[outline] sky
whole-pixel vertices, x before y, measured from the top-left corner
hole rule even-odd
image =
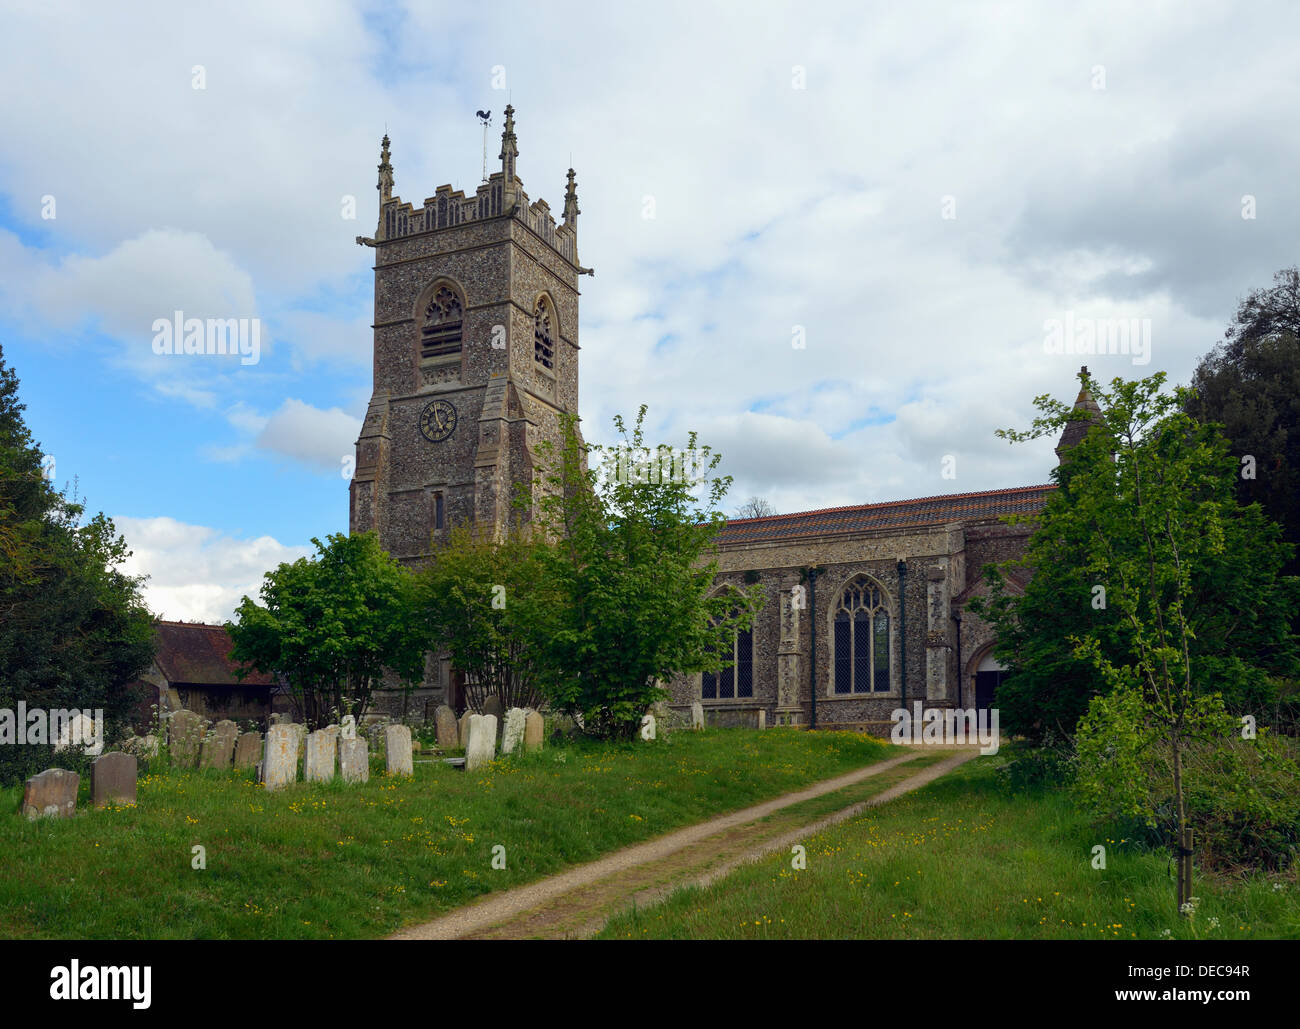
[[[492,111],[487,170],[498,164],[501,109],[513,103],[524,189],[561,211],[567,167],[577,170],[581,280],[581,414],[588,442],[613,443],[612,417],[648,405],[649,438],[682,447],[690,430],[722,454],[731,510],[755,494],[782,512],[1047,483],[1054,440],[1010,445],[995,430],[1028,427],[1041,393],[1072,402],[1080,364],[1105,381],[1163,373],[1180,384],[1222,336],[1239,299],[1300,258],[1300,63],[1294,59],[1300,8],[1292,3],[682,3],[655,4],[258,2],[193,5],[0,2],[0,342],[55,480],[115,519],[154,614],[171,619],[222,621],[274,566],[311,552],[311,538],[348,530],[346,468],[372,388],[373,251],[353,242],[376,229],[379,138],[390,134],[396,193],[417,205],[445,182],[472,194],[483,174],[483,133],[474,111]],[[155,322],[185,317],[259,320],[258,357],[157,353]],[[1119,352],[1079,356],[1089,331],[1131,330]]]

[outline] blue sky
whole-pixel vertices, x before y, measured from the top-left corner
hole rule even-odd
[[[1028,425],[1037,393],[1073,398],[1079,363],[1106,378],[1164,371],[1180,383],[1221,335],[1238,298],[1296,261],[1300,228],[1300,80],[1293,52],[1300,14],[1291,4],[1082,4],[659,4],[654,7],[322,3],[3,5],[0,11],[0,336],[7,362],[19,372],[29,422],[57,472],[125,531],[154,609],[169,618],[222,619],[274,564],[305,553],[310,537],[347,529],[343,469],[371,391],[371,253],[352,239],[374,233],[379,136],[391,135],[397,194],[417,203],[446,181],[472,192],[483,169],[478,107],[495,113],[487,159],[495,164],[502,107],[515,104],[521,176],[530,195],[560,209],[568,165],[578,171],[580,259],[598,272],[582,282],[581,411],[588,440],[609,440],[611,417],[649,403],[654,436],[676,446],[695,428],[736,479],[731,503],[760,494],[785,511],[1045,482],[1053,462],[1050,442],[1011,448],[993,430]],[[261,319],[261,360],[154,354],[152,322],[180,308],[187,316]],[[1148,321],[1152,361],[1045,353],[1044,324],[1065,317]]]

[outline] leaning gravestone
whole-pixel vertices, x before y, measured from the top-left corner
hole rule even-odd
[[[702,705],[698,700],[692,703],[691,712],[691,721],[692,729],[702,729],[704,726],[704,714]]]
[[[544,720],[540,712],[530,709],[526,712],[524,738],[524,747],[528,750],[540,749],[543,745],[543,738]]]
[[[236,741],[234,757],[234,766],[239,769],[246,769],[255,767],[262,757],[262,735],[258,732],[252,731],[240,735]]]
[[[458,726],[459,736],[459,744],[462,749],[468,748],[470,720],[473,714],[472,710],[467,708],[459,720]]]
[[[313,782],[329,782],[334,778],[336,761],[337,741],[336,733],[327,728],[312,733],[306,737],[306,755],[304,765],[304,781]]]
[[[512,753],[522,743],[524,735],[526,718],[526,712],[520,708],[511,708],[506,714],[502,743],[502,755]]]
[[[239,729],[234,721],[223,719],[217,723],[213,730],[203,739],[200,754],[200,767],[226,769],[231,765]]]
[[[298,735],[292,724],[276,724],[269,729],[266,741],[265,756],[263,760],[262,779],[267,790],[273,790],[296,781],[298,770]]]
[[[465,770],[472,771],[491,762],[495,756],[496,730],[496,717],[491,715],[472,715],[470,720],[468,745],[466,749]]]
[[[438,746],[444,750],[454,749],[458,746],[459,738],[458,725],[454,713],[451,708],[445,705],[439,705],[435,712],[435,723]]]
[[[173,713],[169,723],[168,740],[173,763],[180,767],[191,768],[196,766],[199,755],[205,720],[195,713],[186,709]]]
[[[342,779],[345,783],[368,782],[369,774],[369,765],[368,746],[365,739],[353,737],[339,740],[339,766]]]
[[[482,710],[483,715],[492,715],[499,721],[503,718],[504,710],[503,706],[500,700],[496,695],[492,695],[485,700]]]
[[[131,755],[119,752],[112,752],[99,757],[91,764],[91,796],[93,807],[100,808],[111,804],[135,805],[137,798],[137,759]]]
[[[74,814],[80,778],[76,773],[54,767],[26,780],[22,808],[23,813],[29,820],[44,817],[70,817]]]
[[[408,726],[397,724],[390,724],[385,729],[386,769],[389,776],[413,776],[413,756],[411,734]]]

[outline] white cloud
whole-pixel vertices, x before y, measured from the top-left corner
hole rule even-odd
[[[114,522],[133,552],[122,567],[129,574],[150,576],[143,590],[147,605],[155,615],[170,620],[219,622],[230,618],[244,594],[257,600],[263,574],[284,562],[291,562],[312,552],[310,547],[286,545],[268,536],[243,540],[214,528],[184,523],[168,517],[143,518],[115,517]]]
[[[354,456],[356,442],[363,421],[337,408],[321,410],[299,399],[289,398],[267,421],[256,440],[257,447],[283,455],[324,470],[339,469],[343,458]]]

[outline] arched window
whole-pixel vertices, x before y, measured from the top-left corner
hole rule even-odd
[[[718,672],[703,672],[701,679],[701,699],[736,699],[753,698],[753,629],[738,630],[733,636],[730,658],[731,664]]]
[[[450,285],[441,285],[435,291],[425,312],[421,335],[421,359],[425,360],[451,354],[457,354],[461,351],[463,316],[463,302],[459,294]]]
[[[537,301],[535,308],[534,321],[535,362],[550,370],[554,371],[554,345],[552,324],[553,320],[549,301],[544,296]]]
[[[834,670],[833,689],[836,694],[886,692],[890,691],[890,618],[885,597],[881,589],[866,577],[857,577],[845,587],[834,610],[833,624]]]

